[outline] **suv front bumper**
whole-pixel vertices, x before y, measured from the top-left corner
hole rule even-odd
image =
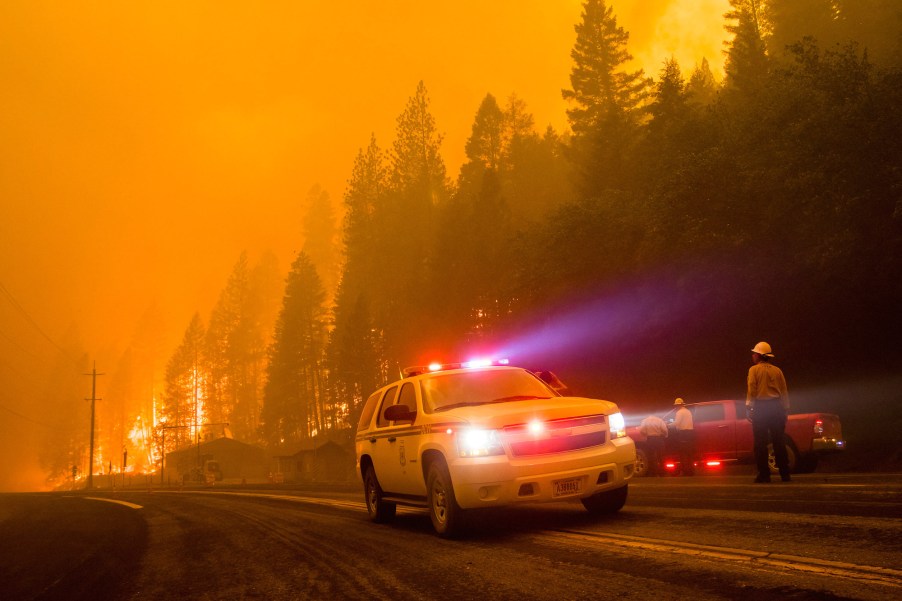
[[[452,463],[449,468],[457,502],[463,508],[487,507],[519,503],[559,501],[586,498],[596,493],[621,487],[633,476],[635,469],[635,446],[630,438],[620,438],[592,451],[531,458],[531,460],[510,460],[505,456],[476,459],[462,459]]]

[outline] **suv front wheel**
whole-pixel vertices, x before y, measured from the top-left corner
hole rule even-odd
[[[450,476],[447,468],[443,462],[437,461],[429,465],[427,480],[427,499],[430,518],[435,531],[440,535],[446,537],[452,537],[459,533],[462,528],[465,511],[460,508],[456,501]]]
[[[376,476],[373,466],[367,466],[364,479],[365,495],[367,510],[370,518],[373,522],[380,523],[390,522],[396,516],[396,504],[384,501],[383,498],[383,492]]]
[[[628,485],[625,485],[619,488],[594,494],[592,496],[582,499],[583,506],[591,513],[597,515],[603,515],[616,513],[623,507],[627,499]]]

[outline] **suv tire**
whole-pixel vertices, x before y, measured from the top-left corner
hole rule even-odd
[[[428,467],[427,484],[427,499],[429,514],[434,530],[441,536],[451,538],[459,534],[462,529],[465,511],[457,504],[450,476],[447,468],[443,461],[435,461]]]
[[[384,501],[383,498],[383,492],[376,476],[374,468],[371,465],[366,468],[364,479],[365,497],[367,509],[371,521],[378,523],[386,523],[392,521],[396,514],[396,504]]]
[[[623,507],[627,498],[628,484],[616,489],[597,493],[589,497],[582,499],[583,506],[591,513],[595,515],[603,515],[616,513]]]

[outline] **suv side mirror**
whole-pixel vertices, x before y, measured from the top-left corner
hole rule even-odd
[[[407,405],[392,405],[385,409],[383,414],[385,419],[391,421],[414,421],[416,415],[416,411],[411,411]]]

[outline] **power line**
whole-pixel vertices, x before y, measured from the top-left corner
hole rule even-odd
[[[19,370],[15,368],[11,365],[5,362],[0,361],[0,367],[4,367],[12,373],[21,381],[30,383],[30,385],[40,388],[47,384],[40,382],[32,377],[23,375]]]
[[[36,360],[41,361],[41,360],[38,356],[26,349],[20,344],[11,338],[9,335],[2,331],[0,331],[0,335],[21,351],[23,353],[27,355]]]
[[[35,424],[49,429],[51,426],[26,416],[4,405],[0,404],[0,408],[20,418]]]
[[[34,329],[64,356],[78,366],[78,362],[72,357],[44,331],[17,300],[1,281],[0,284],[0,292],[8,301]]]

